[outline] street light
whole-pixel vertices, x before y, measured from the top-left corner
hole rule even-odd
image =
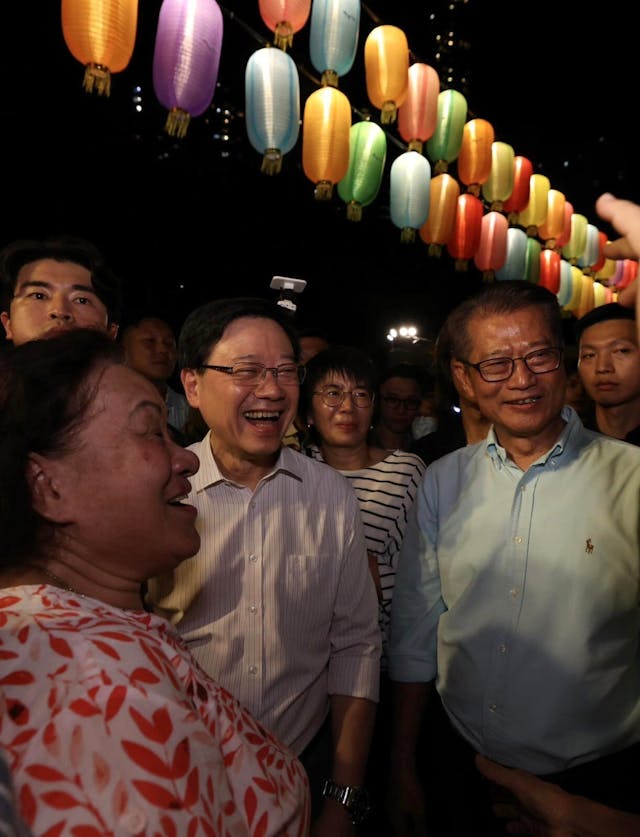
[[[404,341],[414,344],[420,342],[426,342],[424,338],[419,337],[417,328],[412,325],[403,325],[396,327],[391,327],[386,335],[386,339],[392,343],[397,340]]]

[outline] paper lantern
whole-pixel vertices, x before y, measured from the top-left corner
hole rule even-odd
[[[397,118],[399,134],[407,144],[409,150],[413,150],[422,153],[424,143],[433,135],[437,121],[438,98],[440,91],[440,81],[437,72],[433,67],[421,62],[416,62],[409,67],[407,96],[398,110]]]
[[[572,282],[571,281],[572,290],[572,294],[570,299],[566,306],[567,311],[576,315],[579,308],[582,295],[583,283],[583,276],[582,272],[578,267],[567,262],[570,266]]]
[[[292,46],[294,34],[300,31],[308,20],[311,8],[311,0],[259,0],[259,11],[265,25],[274,33],[274,45],[284,50]]]
[[[110,95],[111,74],[120,72],[128,66],[132,56],[137,28],[138,0],[62,0],[61,17],[64,40],[73,57],[85,66],[83,86],[87,92],[95,92],[99,95]]]
[[[500,280],[523,280],[526,278],[527,266],[526,262],[527,256],[527,242],[528,238],[525,232],[520,228],[510,226],[507,233],[507,238],[506,257],[504,265],[500,268],[496,270],[496,278]]]
[[[393,224],[401,230],[401,241],[406,243],[415,241],[415,233],[425,222],[429,213],[431,169],[428,161],[423,155],[415,151],[406,151],[398,156],[392,164],[390,171],[390,215]]]
[[[586,237],[585,246],[577,261],[577,265],[582,268],[584,272],[592,275],[594,272],[593,267],[600,259],[600,242],[599,231],[595,225],[588,223],[586,229]]]
[[[552,249],[545,248],[541,252],[540,257],[539,284],[557,295],[560,287],[560,272],[561,258],[559,253]]]
[[[525,208],[528,203],[531,178],[533,171],[533,165],[528,159],[518,154],[514,159],[513,187],[510,197],[504,201],[503,210],[508,216],[509,223],[513,225],[517,223],[517,216],[519,212]]]
[[[334,184],[339,182],[347,173],[349,161],[349,148],[351,121],[351,107],[346,95],[334,87],[326,86],[317,90],[307,98],[303,113],[302,160],[303,170],[307,178],[315,184],[314,196],[318,200],[328,200],[332,197]]]
[[[529,194],[529,199],[526,206],[518,214],[518,223],[525,228],[528,236],[536,236],[538,233],[538,227],[543,224],[546,217],[548,205],[548,193],[550,189],[550,182],[548,178],[541,174],[533,174],[530,179]]]
[[[594,283],[593,278],[582,273],[582,286],[579,306],[576,312],[576,316],[578,319],[582,317],[594,308],[595,301],[594,298]]]
[[[631,259],[622,259],[622,274],[620,279],[616,284],[616,290],[619,291],[625,288],[638,278],[638,261]]]
[[[461,144],[457,159],[457,172],[459,180],[467,186],[467,190],[476,196],[480,195],[481,185],[489,178],[492,162],[492,147],[495,137],[493,126],[486,120],[476,118],[464,123]]]
[[[280,173],[282,164],[282,157],[294,147],[299,136],[300,116],[300,95],[298,71],[295,63],[288,53],[274,47],[265,47],[254,52],[248,60],[245,71],[245,94],[246,128],[249,140],[253,148],[263,155],[261,172],[271,175]]]
[[[562,308],[565,309],[571,299],[573,292],[572,266],[565,260],[561,258],[560,261],[560,276],[559,287],[556,295],[559,303]]]
[[[310,30],[310,58],[315,69],[322,74],[322,85],[338,86],[338,78],[347,74],[354,64],[358,41],[360,20],[360,0],[314,0],[311,11]]]
[[[482,185],[482,194],[484,199],[489,202],[491,210],[502,211],[504,203],[512,193],[514,186],[514,160],[515,156],[513,147],[505,142],[493,141],[491,148],[491,166],[488,178]]]
[[[506,260],[507,252],[507,235],[509,227],[506,217],[497,211],[491,211],[483,215],[481,222],[480,240],[473,258],[475,265],[483,274],[483,281],[491,281],[495,276],[495,272],[503,266]]]
[[[601,231],[598,231],[598,260],[591,266],[591,270],[595,278],[600,279],[606,278],[599,275],[600,271],[604,269],[606,261],[607,261],[603,251],[604,246],[607,242],[607,237],[605,233]]]
[[[571,230],[568,242],[562,248],[562,255],[571,263],[575,265],[583,252],[586,245],[587,226],[588,222],[586,216],[574,212],[571,217]]]
[[[468,261],[473,258],[479,246],[483,213],[483,208],[481,200],[469,193],[463,193],[458,199],[454,226],[452,234],[446,246],[449,253],[455,260],[455,269],[459,271],[468,270]]]
[[[544,242],[545,248],[551,249],[555,248],[557,239],[564,232],[566,199],[563,193],[554,189],[549,189],[547,196],[547,210],[545,219],[538,228],[538,235]]]
[[[525,251],[525,280],[538,284],[540,275],[540,257],[542,249],[540,242],[535,238],[527,236]]]
[[[218,74],[223,33],[223,22],[222,13],[216,0],[163,0],[160,10],[155,39],[153,61],[153,85],[156,96],[162,105],[169,110],[164,130],[170,135],[185,136],[191,117],[200,115],[209,107],[214,95]]]
[[[564,219],[562,232],[556,237],[555,244],[555,249],[561,252],[562,247],[569,241],[571,230],[571,220],[574,210],[573,206],[569,201],[565,199],[564,212]]]
[[[594,308],[604,304],[608,301],[608,297],[607,290],[603,285],[598,282],[594,281],[593,283],[594,303]],[[611,293],[609,290],[609,295]]]
[[[446,172],[449,164],[457,158],[462,142],[463,132],[468,110],[466,98],[458,91],[451,89],[439,92],[436,129],[426,145],[427,154],[434,167],[436,174]]]
[[[429,209],[427,220],[419,229],[419,235],[422,240],[429,245],[429,256],[440,256],[442,248],[449,240],[453,232],[458,199],[460,195],[460,187],[456,179],[446,172],[431,178]]]
[[[347,205],[347,220],[361,221],[362,208],[370,204],[377,196],[381,185],[386,158],[387,140],[385,131],[376,123],[369,121],[359,121],[350,127],[349,160],[347,172],[337,185],[338,195]]]
[[[381,111],[381,124],[390,124],[397,120],[397,110],[403,103],[406,98],[408,87],[409,53],[408,41],[404,32],[400,28],[390,25],[382,25],[374,28],[366,38],[364,48],[365,76],[367,94],[370,102]]]

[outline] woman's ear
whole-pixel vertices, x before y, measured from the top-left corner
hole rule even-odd
[[[66,496],[60,489],[63,483],[60,477],[60,464],[37,453],[31,453],[27,462],[26,477],[31,493],[33,509],[42,517],[52,522],[61,523],[69,522],[70,518],[66,506]]]

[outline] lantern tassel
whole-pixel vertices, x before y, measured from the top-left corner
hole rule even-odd
[[[315,184],[314,195],[314,199],[321,201],[327,201],[331,199],[333,192],[333,185],[331,181],[323,180]]]
[[[428,252],[429,256],[440,258],[442,254],[442,244],[438,243],[432,243],[429,245]]]
[[[401,243],[411,243],[415,242],[415,228],[409,227],[404,227],[401,232]]]
[[[356,201],[351,200],[347,205],[347,209],[346,216],[348,220],[356,222],[360,221],[362,217],[362,204]]]
[[[274,32],[274,45],[279,48],[285,51],[292,46],[293,40],[293,33],[294,35],[292,24],[286,21],[281,21],[276,26]]]
[[[189,123],[191,118],[190,114],[181,108],[173,107],[168,113],[165,125],[165,131],[171,136],[176,136],[181,139],[186,135]]]
[[[264,153],[261,166],[261,172],[268,175],[274,175],[280,173],[282,165],[282,154],[279,149],[273,148],[267,148]]]
[[[85,72],[83,82],[83,88],[89,93],[96,92],[97,95],[101,95],[110,96],[110,88],[111,74],[108,68],[102,65],[90,63],[85,66]]]
[[[381,111],[381,124],[391,124],[396,122],[397,116],[397,107],[394,101],[384,101]]]

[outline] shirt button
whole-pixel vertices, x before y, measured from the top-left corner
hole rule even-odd
[[[521,536],[516,536],[514,539],[515,543],[519,544],[522,543],[523,539]]]
[[[503,655],[506,651],[506,645],[504,644],[500,644],[498,647],[499,652]]]
[[[517,588],[512,588],[510,591],[510,595],[515,598],[516,597],[517,597],[519,593],[519,589]]]
[[[249,665],[248,671],[250,675],[256,675],[258,670],[257,667],[258,666],[252,665],[250,667]]]
[[[254,615],[257,611],[257,607],[255,605],[251,605],[249,608],[249,612]]]
[[[257,556],[254,554],[250,554],[249,557],[249,561],[253,563],[255,563],[257,560]]]
[[[495,703],[491,703],[490,705],[489,703],[489,709],[491,712],[495,712],[497,707]]]

